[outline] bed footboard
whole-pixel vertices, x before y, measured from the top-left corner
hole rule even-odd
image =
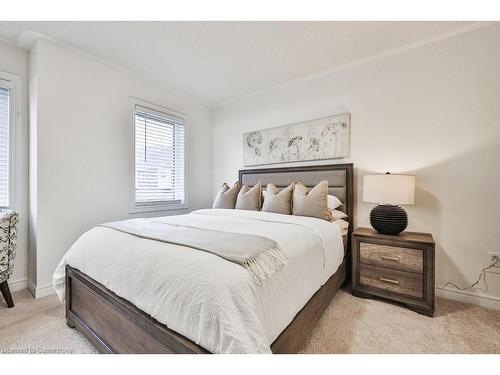
[[[194,354],[210,353],[208,351],[187,338],[168,328],[124,299],[118,296],[88,276],[74,268],[66,265],[66,310],[67,326],[78,329],[101,353],[139,353]],[[346,265],[350,264],[348,255],[338,270],[312,297],[289,325],[271,345],[272,353],[297,353],[301,348],[333,298],[346,279]]]
[[[183,336],[171,330],[140,310],[131,303],[120,297],[78,270],[66,265],[66,314],[68,326],[76,328],[102,353],[181,353],[189,354],[208,353],[206,350]]]

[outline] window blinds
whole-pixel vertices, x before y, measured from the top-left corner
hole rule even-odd
[[[185,204],[185,196],[184,129],[184,123],[183,119],[136,105],[135,111],[135,206],[150,206],[166,204]]]
[[[9,120],[9,112],[10,104],[9,97],[10,93],[8,88],[0,86],[0,207],[9,207]]]

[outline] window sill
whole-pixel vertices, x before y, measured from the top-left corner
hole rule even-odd
[[[165,211],[178,210],[185,209],[189,208],[187,203],[182,203],[184,204],[166,204],[146,206],[135,206],[131,207],[129,213],[134,214],[140,213],[155,212]]]

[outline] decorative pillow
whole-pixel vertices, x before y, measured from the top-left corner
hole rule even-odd
[[[300,182],[295,183],[293,192],[292,207],[293,215],[314,217],[326,220],[330,220],[330,213],[328,207],[328,180],[323,180],[310,190]]]
[[[230,188],[225,182],[219,191],[216,196],[214,200],[212,208],[230,209],[234,209],[239,189],[239,183],[237,182]]]
[[[236,204],[235,208],[243,210],[257,210],[257,211],[261,210],[262,194],[262,190],[260,180],[255,186],[251,188],[246,185],[243,185],[237,196]]]
[[[328,195],[328,209],[330,210],[334,210],[341,206],[342,206],[343,203],[335,196],[331,195]]]
[[[289,215],[292,213],[291,201],[293,189],[293,183],[280,191],[276,186],[271,183],[267,185],[266,191],[264,195],[264,200],[262,208],[262,211],[270,212]]]
[[[333,221],[340,219],[344,219],[348,217],[349,216],[345,213],[339,210],[329,210],[330,212],[332,222]]]
[[[19,214],[13,210],[3,209],[0,212],[0,283],[2,283],[10,277],[13,271],[14,265],[14,259],[16,255],[17,235],[17,225],[19,221]]]

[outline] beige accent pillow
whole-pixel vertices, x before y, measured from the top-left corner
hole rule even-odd
[[[274,184],[271,183],[267,185],[266,193],[264,196],[264,200],[262,208],[262,211],[277,213],[281,214],[290,215],[292,212],[291,202],[293,190],[293,183],[280,191]]]
[[[262,189],[260,180],[255,186],[251,188],[246,185],[243,185],[237,196],[235,208],[243,210],[254,210],[258,211],[261,210],[262,194]]]
[[[323,180],[310,190],[300,182],[295,182],[292,203],[293,211],[293,215],[314,217],[326,220],[330,220],[331,219],[328,207],[328,180]]]
[[[219,191],[216,196],[214,200],[212,208],[229,209],[234,209],[239,189],[239,182],[237,182],[230,188],[225,182]]]

